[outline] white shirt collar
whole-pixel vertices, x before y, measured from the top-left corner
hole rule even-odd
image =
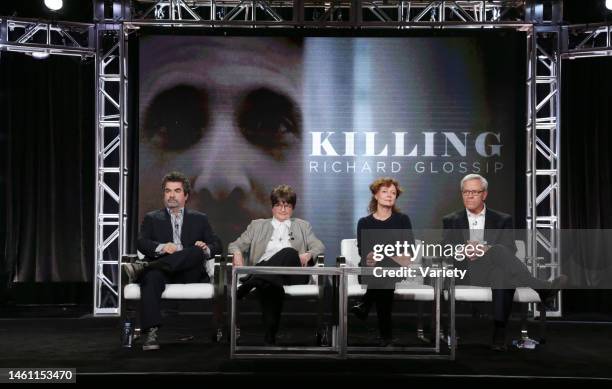
[[[466,210],[468,218],[484,217],[486,212],[486,203],[483,207],[483,209],[477,214],[473,213],[466,208]]]
[[[171,210],[170,208],[166,208],[168,213],[172,216],[174,215],[175,216],[183,216],[184,212],[184,207],[182,208],[180,208],[179,213],[175,215]]]
[[[282,225],[286,226],[288,230],[291,226],[291,221],[292,220],[288,219],[282,222],[273,217],[271,222],[274,228],[276,229]]]

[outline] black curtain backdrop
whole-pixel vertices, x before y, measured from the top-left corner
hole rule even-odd
[[[612,57],[574,60],[565,60],[562,64],[563,73],[562,88],[561,170],[562,228],[573,229],[612,229]],[[612,293],[608,290],[566,290],[564,294],[564,312],[585,312],[612,313]],[[608,268],[605,274],[597,274],[586,280],[595,287],[599,281],[595,277],[612,277],[610,273],[610,256],[583,256],[583,268],[599,269]]]
[[[4,287],[7,283],[73,282],[90,282],[92,277],[94,246],[95,147],[94,110],[94,61],[83,62],[80,58],[52,56],[44,60],[37,60],[23,54],[2,52],[0,60],[1,130],[3,163],[2,236]]]

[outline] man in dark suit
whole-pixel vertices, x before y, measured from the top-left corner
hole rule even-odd
[[[161,322],[161,296],[167,283],[186,283],[209,282],[209,276],[206,272],[206,261],[222,251],[221,242],[214,233],[205,214],[184,207],[190,192],[190,182],[182,173],[172,172],[165,176],[162,182],[163,198],[165,208],[147,213],[142,223],[137,245],[138,250],[145,256],[145,260],[123,264],[122,268],[131,282],[140,281],[141,297],[141,327],[146,335],[143,350],[159,350],[158,331]]]
[[[505,329],[512,307],[513,298],[516,287],[531,287],[539,293],[543,302],[547,303],[557,293],[553,288],[559,287],[564,279],[558,279],[551,283],[534,278],[527,268],[515,255],[515,245],[513,233],[513,225],[511,216],[486,207],[485,203],[488,193],[488,181],[478,174],[469,174],[461,180],[461,192],[465,208],[443,217],[443,240],[445,244],[468,244],[478,248],[465,261],[455,261],[456,268],[467,269],[467,277],[462,282],[477,286],[491,287],[494,319],[493,349],[499,351],[507,350]]]

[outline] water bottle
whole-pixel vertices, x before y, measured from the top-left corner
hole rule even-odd
[[[131,348],[133,344],[133,327],[131,321],[127,320],[124,323],[122,337],[122,347],[127,348]]]

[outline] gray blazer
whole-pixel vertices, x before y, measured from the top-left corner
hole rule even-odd
[[[245,257],[245,264],[252,265],[256,264],[258,259],[262,257],[272,236],[274,229],[271,223],[272,219],[259,219],[253,220],[239,238],[233,242],[229,244],[228,253],[232,254],[237,251],[242,252]],[[291,218],[291,222],[290,233],[293,238],[290,242],[292,247],[297,250],[300,255],[307,252],[312,255],[313,259],[324,252],[325,247],[321,241],[313,234],[311,224],[304,220],[296,218]]]

